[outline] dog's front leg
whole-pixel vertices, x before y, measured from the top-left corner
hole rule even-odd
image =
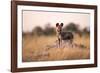
[[[60,46],[61,42],[59,41],[61,41],[59,37],[58,39],[58,48],[60,48]]]

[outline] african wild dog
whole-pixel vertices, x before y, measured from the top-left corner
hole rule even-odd
[[[73,36],[72,32],[65,32],[62,30],[63,24],[64,23],[58,24],[60,23],[56,23],[56,29],[57,35],[59,46],[60,48],[62,41],[68,41],[71,45],[73,41]]]

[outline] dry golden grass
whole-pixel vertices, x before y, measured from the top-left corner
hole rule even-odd
[[[56,36],[40,36],[42,37],[34,36],[30,36],[23,38],[23,48],[22,52],[23,50],[22,58],[23,62],[39,61],[47,61],[62,60],[68,60],[83,59],[89,59],[90,57],[90,41],[89,36],[86,36],[80,37],[77,35],[75,35],[74,42],[72,42],[78,45],[82,45],[81,44],[85,46],[87,48],[74,47],[70,47],[70,46],[63,48],[49,48],[46,46],[50,45],[54,45],[54,43],[57,38]]]

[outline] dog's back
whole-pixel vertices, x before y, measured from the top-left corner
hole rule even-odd
[[[64,40],[73,40],[73,36],[72,32],[61,32],[60,36],[61,34],[61,39]]]

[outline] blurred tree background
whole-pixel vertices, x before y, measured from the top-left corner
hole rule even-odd
[[[29,35],[32,36],[36,36],[34,35],[39,36],[45,35],[43,36],[49,36],[56,35],[56,28],[55,27],[51,27],[51,25],[52,24],[48,23],[46,24],[44,30],[42,27],[38,26],[35,27],[32,31],[33,32],[23,32],[22,35],[25,36]],[[83,28],[85,29],[80,29],[79,25],[72,22],[68,24],[67,24],[63,27],[63,31],[67,31],[65,32],[69,31],[76,34],[79,34],[80,36],[85,35],[90,35],[90,28],[88,27]]]

